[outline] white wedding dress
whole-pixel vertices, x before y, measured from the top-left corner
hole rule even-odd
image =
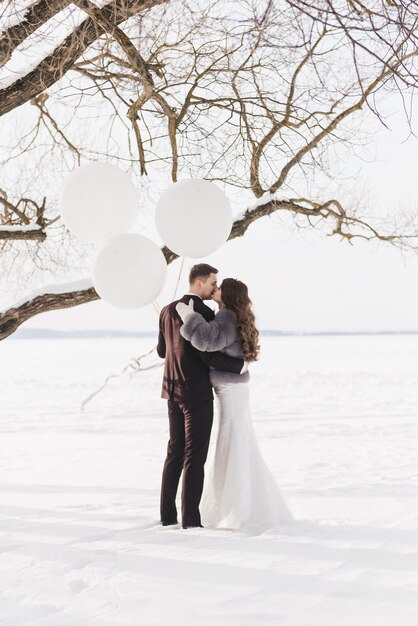
[[[279,489],[261,454],[256,438],[251,418],[249,399],[249,389],[248,384],[227,383],[215,384],[214,389],[217,397],[219,422],[215,448],[206,466],[204,487],[200,509],[203,525],[216,528],[237,529],[254,533],[259,533],[278,528],[293,521],[293,517],[280,493]]]
[[[295,521],[280,493],[279,489],[261,454],[252,423],[249,398],[249,373],[242,375],[211,369],[210,378],[217,397],[219,423],[214,451],[210,456],[205,468],[205,480],[200,508],[202,523],[205,527],[236,529],[255,534],[276,529]],[[220,350],[233,357],[243,357],[242,345],[237,332],[235,314],[227,309],[221,309],[212,321],[208,322],[199,313],[194,313],[186,318],[180,330],[181,334],[199,350]]]

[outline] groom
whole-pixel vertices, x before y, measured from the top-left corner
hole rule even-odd
[[[188,303],[192,297],[194,305],[194,310],[199,313],[209,322],[214,318],[214,311],[204,304],[204,300],[210,300],[217,287],[217,269],[207,264],[199,264],[192,267],[189,277],[189,293],[165,307],[160,314],[157,352],[160,357],[165,359],[165,364],[162,388],[162,397],[168,400],[169,432],[168,449],[163,471],[161,494],[161,522],[163,526],[178,524],[177,512],[175,500],[181,474],[183,471],[182,492],[182,528],[201,527],[199,505],[203,488],[204,474],[204,466],[207,456],[213,417],[213,394],[209,376],[209,365],[220,370],[243,373],[246,365],[242,359],[235,359],[219,352],[200,352],[181,336],[180,329],[182,322],[175,308],[178,302]]]

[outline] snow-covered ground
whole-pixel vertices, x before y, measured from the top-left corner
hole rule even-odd
[[[167,436],[166,403],[159,398],[161,368],[139,374],[132,380],[114,381],[79,414],[79,404],[110,373],[120,371],[129,357],[148,351],[154,339],[6,340],[0,344],[1,415],[0,472],[0,622],[2,626],[108,626],[141,625],[258,626],[264,624],[291,626],[417,626],[418,616],[418,336],[347,336],[343,337],[264,337],[262,359],[252,369],[252,409],[260,446],[298,523],[277,533],[251,537],[229,531],[161,529],[158,525],[159,483]]]

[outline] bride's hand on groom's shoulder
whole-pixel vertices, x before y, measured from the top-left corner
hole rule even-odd
[[[193,299],[190,299],[188,305],[182,302],[177,303],[176,308],[178,314],[183,322],[184,323],[188,317],[194,313],[194,303]]]

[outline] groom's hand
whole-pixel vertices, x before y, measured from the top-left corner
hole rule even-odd
[[[188,317],[194,313],[194,303],[193,299],[190,299],[188,305],[182,302],[177,303],[176,308],[177,312],[184,323],[186,321]]]

